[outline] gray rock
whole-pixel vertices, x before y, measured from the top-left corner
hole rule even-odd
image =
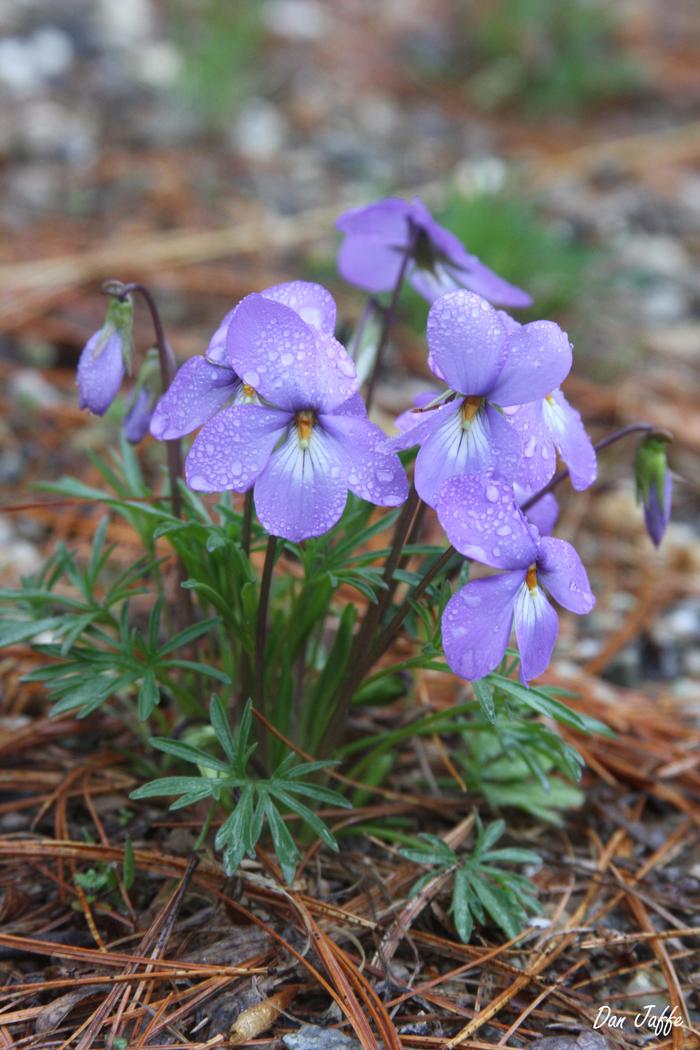
[[[36,93],[41,87],[43,83],[43,78],[39,69],[33,59],[31,45],[28,40],[17,37],[6,37],[0,41],[0,84],[17,96],[30,96]]]
[[[272,104],[261,98],[254,98],[249,101],[241,111],[234,125],[231,140],[233,147],[246,157],[259,161],[268,161],[274,158],[283,147],[287,132],[287,123],[280,111]]]
[[[98,0],[95,6],[94,15],[99,37],[113,47],[128,50],[141,44],[152,36],[154,31],[154,10],[150,0],[120,0],[119,4],[110,0]]]
[[[59,27],[51,25],[45,25],[38,28],[31,36],[30,41],[33,52],[33,58],[43,77],[47,79],[58,77],[67,73],[73,65],[75,54],[73,42],[68,34]]]
[[[356,1040],[333,1028],[325,1028],[313,1025],[304,1025],[296,1032],[283,1036],[282,1041],[289,1050],[361,1050],[361,1044]]]
[[[601,1033],[591,1030],[582,1031],[578,1036],[565,1035],[546,1037],[536,1040],[530,1044],[530,1050],[611,1050],[612,1045]]]
[[[42,408],[56,408],[61,402],[61,397],[59,393],[37,370],[26,368],[15,372],[8,383],[8,391],[11,398],[16,401],[28,405],[35,405]]]
[[[315,0],[271,0],[265,5],[264,12],[265,22],[271,31],[290,40],[315,41],[323,38],[330,30],[332,22],[324,10],[323,6]]]

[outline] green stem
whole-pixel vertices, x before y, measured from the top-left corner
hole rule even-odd
[[[267,626],[267,617],[277,541],[277,536],[269,536],[268,539],[261,583],[257,620],[255,656],[256,704],[261,713],[265,714],[265,657]]]
[[[420,501],[414,485],[412,485],[396,524],[391,546],[385,565],[382,578],[387,587],[380,593],[376,605],[370,605],[365,615],[354,649],[353,656],[360,656],[366,646],[366,642],[381,621],[393,595],[394,574],[399,563],[402,559],[404,545]]]
[[[241,537],[241,543],[244,554],[248,557],[250,553],[252,525],[253,507],[253,489],[251,488],[245,493]]]
[[[212,800],[209,807],[206,819],[192,850],[193,854],[197,853],[205,842],[208,833],[215,813],[218,807],[218,803],[216,801]]]

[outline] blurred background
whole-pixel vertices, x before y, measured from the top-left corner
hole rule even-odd
[[[700,709],[700,547],[698,543],[700,288],[700,7],[696,0],[479,0],[259,0],[0,0],[0,377],[0,571],[5,579],[34,571],[56,537],[88,543],[95,523],[86,508],[15,509],[32,500],[31,483],[66,472],[90,477],[86,451],[104,447],[119,431],[119,408],[99,421],[79,411],[73,376],[80,350],[105,313],[99,285],[109,277],[145,281],[157,296],[177,357],[201,352],[218,321],[240,296],[280,280],[306,276],[329,284],[348,323],[362,312],[362,296],[335,277],[333,218],[345,208],[389,193],[418,194],[486,263],[531,292],[536,304],[526,317],[553,317],[569,330],[576,347],[575,371],[566,389],[596,436],[640,418],[675,431],[676,517],[661,552],[652,550],[635,506],[630,447],[607,456],[597,492],[565,500],[560,534],[579,543],[600,597],[597,611],[581,625],[566,621],[557,668],[564,677],[575,669]],[[386,425],[423,384],[425,306],[407,294],[401,328],[379,396],[379,417]],[[151,335],[140,313],[136,343],[145,350]]]

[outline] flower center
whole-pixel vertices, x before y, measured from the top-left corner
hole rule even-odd
[[[247,401],[253,401],[256,396],[256,392],[254,388],[250,385],[244,382],[242,385],[243,394]]]
[[[298,435],[299,445],[302,449],[307,449],[310,444],[312,432],[315,421],[314,413],[309,410],[303,410],[296,413],[294,420]]]
[[[418,228],[415,235],[413,250],[413,258],[417,266],[421,269],[429,271],[433,271],[436,264],[436,253],[432,242],[427,232],[423,228]]]
[[[483,398],[478,396],[468,396],[464,398],[461,407],[460,412],[463,429],[468,430],[482,405]]]
[[[526,577],[526,584],[530,592],[533,592],[537,590],[537,579],[536,564],[534,563],[528,567]]]

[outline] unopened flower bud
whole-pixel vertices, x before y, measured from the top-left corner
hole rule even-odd
[[[133,444],[139,444],[148,433],[155,406],[162,390],[157,348],[152,348],[147,354],[131,396],[123,422],[123,432],[128,441]]]
[[[660,544],[670,519],[672,496],[672,481],[667,459],[667,446],[669,438],[663,434],[651,433],[640,441],[637,451],[635,467],[637,498],[642,503],[646,529],[656,547]]]
[[[130,363],[133,321],[133,305],[129,298],[122,300],[111,297],[103,327],[91,336],[81,354],[78,365],[77,374],[81,408],[87,408],[96,415],[104,415],[116,396]]]

